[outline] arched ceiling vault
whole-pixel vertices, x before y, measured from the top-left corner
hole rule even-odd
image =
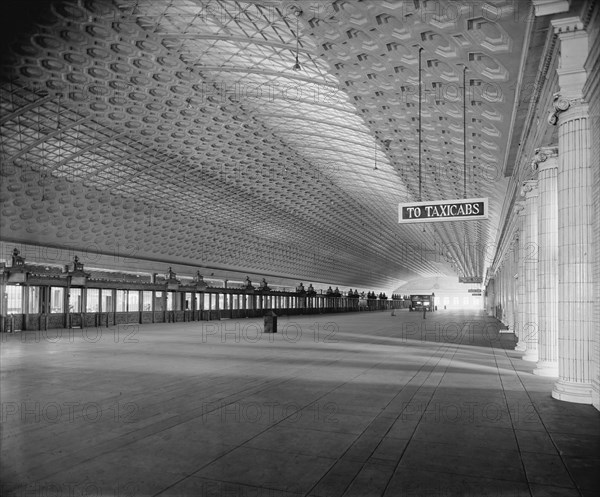
[[[502,175],[514,104],[514,84],[519,72],[526,28],[512,0],[483,3],[358,1],[251,2],[179,0],[49,1],[28,14],[17,35],[4,34],[0,99],[1,229],[5,240],[112,251],[115,243],[130,247],[130,256],[335,284],[385,289],[410,278],[453,275],[483,276],[495,237],[506,186]],[[490,219],[477,222],[398,226],[397,203],[418,198],[418,51],[423,48],[422,175],[424,200],[462,198],[463,175],[462,66],[467,66],[467,133],[468,197],[490,197]]]

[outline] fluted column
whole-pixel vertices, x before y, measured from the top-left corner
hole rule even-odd
[[[558,164],[558,149],[553,147],[537,149],[533,164],[538,171],[539,206],[538,219],[539,260],[538,267],[538,344],[539,358],[534,373],[543,376],[558,376],[558,228],[557,170]]]
[[[525,335],[525,310],[524,301],[525,297],[524,270],[525,240],[524,231],[525,205],[523,201],[519,201],[515,207],[517,217],[517,224],[518,234],[517,242],[515,246],[516,250],[516,265],[515,298],[513,301],[513,311],[515,314],[515,334],[518,340],[515,350],[521,352],[525,352],[526,348]]]
[[[494,309],[497,304],[497,284],[494,276],[488,280],[485,291],[485,308],[487,315],[491,317],[495,315]]]
[[[528,180],[523,183],[522,193],[525,199],[523,234],[524,241],[523,246],[524,250],[522,254],[523,262],[522,284],[523,288],[523,308],[524,324],[521,328],[523,332],[523,339],[526,347],[523,360],[537,362],[538,358],[538,250],[538,189],[537,180]]]
[[[509,330],[517,336],[517,298],[518,300],[517,289],[518,280],[516,278],[519,254],[518,245],[519,244],[518,233],[513,239],[506,270],[506,288],[507,310],[507,318],[509,322]]]
[[[560,40],[561,57],[557,71],[559,78],[560,96],[554,102],[555,114],[558,127],[558,244],[559,303],[558,308],[558,346],[559,378],[553,389],[552,397],[565,401],[592,404],[591,360],[593,321],[592,202],[592,173],[590,165],[590,135],[587,103],[582,100],[582,89],[587,77],[584,65],[588,52],[588,38],[578,17],[551,20]]]

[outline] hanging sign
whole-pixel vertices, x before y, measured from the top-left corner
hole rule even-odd
[[[479,220],[488,218],[488,198],[473,198],[471,199],[463,199],[438,201],[403,203],[399,204],[399,223],[435,222],[444,221]]]
[[[474,283],[472,284],[482,283],[483,278],[482,277],[472,276],[469,277],[465,276],[459,276],[459,283]]]
[[[468,293],[481,293],[482,290],[480,289],[467,289]]]

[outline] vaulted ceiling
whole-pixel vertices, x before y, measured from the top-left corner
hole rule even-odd
[[[388,289],[409,278],[457,275],[483,276],[493,251],[507,184],[502,175],[513,121],[514,97],[526,40],[528,2],[329,1],[117,0],[110,2],[87,0],[24,4],[15,34],[4,32],[0,96],[1,228],[2,240],[85,248],[111,253],[118,247],[129,256],[212,268],[345,285]],[[488,220],[417,225],[398,225],[398,203],[419,199],[419,51],[422,47],[422,200],[462,198],[464,153],[466,147],[467,196],[490,198],[490,216]],[[466,89],[465,122],[463,118],[463,69],[466,65]]]

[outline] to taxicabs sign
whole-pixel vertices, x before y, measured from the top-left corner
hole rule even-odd
[[[470,199],[465,199],[403,203],[399,204],[399,223],[431,222],[446,221],[479,220],[488,218],[488,198],[474,198]]]

